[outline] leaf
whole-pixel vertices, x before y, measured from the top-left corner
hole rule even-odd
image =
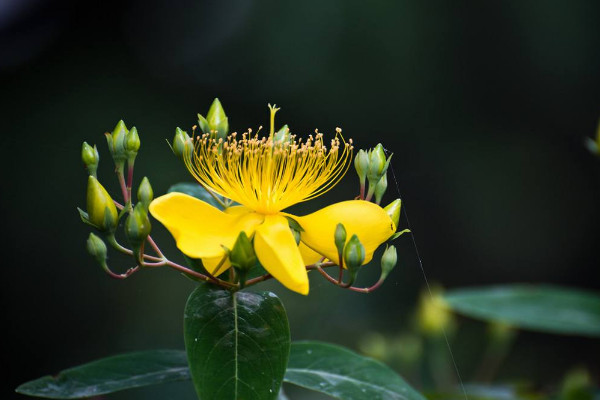
[[[190,380],[185,352],[177,350],[154,350],[122,354],[102,359],[65,370],[54,376],[46,376],[19,386],[15,391],[25,395],[57,399],[74,399],[101,395],[126,389],[176,381]]]
[[[318,342],[296,342],[292,345],[289,363],[285,377],[285,381],[305,388],[324,393],[338,399],[349,400],[425,400],[425,398],[411,387],[398,375],[386,366],[372,359],[364,357],[342,347]]]
[[[397,232],[391,236],[389,240],[391,241],[394,240],[399,237],[405,233],[409,233],[412,232],[408,229],[404,229],[403,231]]]
[[[284,381],[346,400],[369,399],[367,400],[390,399],[424,400],[424,398],[413,389],[394,372],[379,362],[359,355],[341,347],[317,342],[297,342],[292,344],[288,368]],[[55,377],[47,376],[24,384],[17,388],[17,392],[31,396],[59,399],[71,399],[95,396],[132,388],[190,379],[186,353],[179,350],[156,350],[151,351],[128,353],[99,360],[63,371]],[[253,360],[262,353],[256,352],[249,361],[255,366],[253,372],[260,371],[262,361],[254,364]],[[286,399],[281,389],[278,400]]]
[[[222,205],[203,187],[200,184],[196,183],[181,182],[173,185],[168,189],[168,193],[177,192],[187,194],[203,201],[219,209],[220,211],[224,209]]]
[[[465,289],[460,289],[449,291],[444,295],[444,299],[452,310],[470,317],[487,321],[500,321],[520,328],[552,333],[600,337],[600,294],[554,286],[543,285],[537,286],[520,284],[510,285]]]
[[[215,288],[207,284],[202,284],[189,296],[184,315],[184,336],[191,374],[199,398],[205,400],[217,399],[228,400],[243,399],[248,400],[277,399],[288,360],[290,345],[290,335],[286,313],[280,300],[273,293],[233,292]]]

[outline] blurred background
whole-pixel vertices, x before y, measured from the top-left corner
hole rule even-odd
[[[189,131],[199,113],[205,114],[214,97],[221,99],[233,131],[268,125],[268,102],[281,106],[277,121],[289,124],[293,133],[332,132],[339,125],[360,149],[382,143],[393,154],[394,177],[384,203],[401,195],[405,209],[401,227],[411,227],[428,280],[449,288],[509,282],[552,283],[598,291],[600,258],[600,160],[584,148],[584,138],[593,136],[600,116],[600,1],[488,2],[466,1],[252,1],[146,0],[79,2],[72,0],[0,0],[0,90],[3,247],[2,251],[4,328],[2,398],[25,398],[12,392],[19,383],[80,363],[119,352],[157,348],[183,348],[181,313],[193,283],[168,270],[147,271],[116,282],[103,273],[84,250],[89,229],[80,222],[76,207],[85,207],[86,174],[79,159],[81,142],[97,143],[102,157],[99,178],[115,196],[119,191],[103,135],[121,119],[141,132],[142,148],[136,162],[136,182],[147,175],[159,195],[175,182],[192,180],[167,146],[177,126]],[[289,315],[293,339],[325,340],[368,352],[415,329],[415,308],[425,283],[413,240],[405,235],[397,241],[400,262],[382,289],[365,296],[338,289],[316,275],[311,278],[311,296],[297,296],[273,281],[264,286],[281,296]],[[598,340],[521,332],[494,378],[498,382],[527,381],[539,389],[556,386],[570,368],[585,367],[598,382],[600,345]],[[487,328],[481,323],[461,318],[450,342],[465,382],[477,374]],[[190,384],[176,384],[105,397],[109,399],[193,399]],[[335,190],[296,209],[301,214],[356,195],[359,186],[353,170]],[[153,235],[167,254],[175,254],[172,238],[155,222]],[[291,388],[288,393],[293,399],[320,399],[324,397]],[[369,285],[379,277],[377,266],[362,274],[360,284]],[[132,267],[130,260],[116,256],[111,259],[114,269]],[[409,336],[406,348],[420,351]],[[416,386],[428,384],[406,376]]]

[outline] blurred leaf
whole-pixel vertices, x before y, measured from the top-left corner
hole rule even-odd
[[[511,285],[486,287],[469,289],[458,289],[446,292],[444,298],[450,308],[457,312],[471,317],[488,321],[500,321],[520,328],[552,333],[600,337],[600,296],[594,293],[578,290],[546,285],[537,286],[517,284]]]
[[[453,392],[437,392],[427,393],[429,400],[465,400],[465,391],[469,400],[516,400],[533,399],[539,397],[534,393],[520,393],[524,391],[516,386],[504,385],[464,384],[464,392],[459,386]]]
[[[349,400],[405,400],[409,399],[424,400],[425,398],[411,387],[398,375],[386,366],[372,359],[361,356],[345,348],[329,344],[317,342],[297,342],[292,345],[289,363],[285,377],[285,381],[305,388],[324,393],[338,399]]]
[[[203,399],[252,399],[257,400],[277,398],[285,372],[290,348],[290,333],[286,314],[280,299],[272,293],[232,292],[203,283],[190,295],[185,309],[184,322],[184,335],[192,379],[199,397]]]
[[[54,376],[46,376],[19,386],[16,391],[21,394],[38,397],[61,399],[74,399],[101,395],[126,389],[176,381],[181,381],[190,379],[185,352],[177,350],[155,350],[122,354],[102,359],[65,370]]]
[[[219,210],[223,210],[222,206],[206,189],[199,184],[195,183],[182,182],[173,185],[168,189],[168,193],[174,192],[178,192],[190,195],[203,201],[219,209]]]

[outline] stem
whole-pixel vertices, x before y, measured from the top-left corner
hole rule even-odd
[[[272,276],[271,274],[266,274],[246,281],[245,286],[250,286],[255,284],[269,279],[273,277]]]
[[[336,266],[336,264],[332,262],[322,263],[323,262],[319,262],[305,266],[306,270],[309,271],[317,269],[320,267],[323,268],[329,267]],[[267,273],[258,277],[246,281],[246,286],[250,286],[263,281],[273,278],[273,276],[272,275]]]
[[[132,256],[134,255],[133,251],[123,246],[119,243],[117,241],[114,235],[110,235],[106,237],[109,244],[118,251],[124,254],[130,255]],[[155,257],[147,254],[143,254],[143,257],[151,261],[160,262],[164,260],[164,256],[159,257]]]
[[[320,272],[323,277],[324,277],[330,282],[337,286],[341,286],[338,283],[338,281],[330,276],[330,275],[326,273],[320,265],[317,265],[316,269]]]
[[[155,242],[150,235],[146,239],[158,256],[163,259],[166,258]]]
[[[365,182],[361,182],[360,187],[360,199],[363,200],[365,199]]]
[[[380,280],[377,282],[372,286],[368,288],[364,288],[348,287],[350,290],[361,293],[369,293],[377,289],[381,286],[384,281],[385,280]]]
[[[129,200],[127,186],[125,182],[123,167],[124,166],[119,166],[121,167],[117,167],[116,172],[121,190],[124,201],[124,203],[128,203]]]
[[[375,191],[375,185],[373,185],[369,184],[369,188],[365,199],[367,201],[371,201],[373,195]]]
[[[133,268],[128,269],[124,274],[117,274],[115,273],[111,270],[110,269],[106,263],[103,267],[104,271],[111,277],[115,279],[125,279],[129,277],[131,275],[139,270],[139,266],[137,266]]]
[[[165,265],[200,279],[206,282],[211,282],[223,287],[231,289],[237,289],[238,285],[233,284],[216,278],[215,277],[216,281],[213,281],[212,279],[205,275],[192,270],[173,262],[169,260],[165,260]]]
[[[134,167],[134,163],[133,159],[130,163],[128,160],[128,174],[126,188],[128,201],[131,201],[132,197],[132,189],[133,177]]]
[[[166,258],[157,245],[150,235],[146,238],[148,242],[156,253],[159,258],[157,258],[157,260]],[[114,199],[113,201],[118,209],[121,210],[125,207],[116,201]],[[154,258],[156,257],[148,256],[150,255],[146,255],[144,256],[150,258]]]

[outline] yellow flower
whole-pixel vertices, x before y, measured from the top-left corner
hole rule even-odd
[[[225,254],[224,246],[231,250],[241,230],[252,239],[258,260],[270,274],[288,288],[302,294],[308,294],[309,286],[306,265],[314,263],[322,257],[337,261],[337,249],[334,242],[334,234],[337,223],[343,223],[350,238],[355,233],[364,245],[366,252],[365,263],[370,261],[376,248],[395,232],[396,226],[384,209],[373,203],[361,200],[346,201],[331,205],[306,216],[294,216],[282,211],[295,204],[317,197],[332,188],[346,173],[352,157],[352,147],[338,133],[327,148],[322,133],[317,133],[304,141],[291,136],[289,141],[275,142],[272,127],[270,137],[261,137],[244,132],[239,139],[234,132],[225,140],[213,138],[208,134],[194,138],[194,149],[184,160],[188,169],[200,184],[217,194],[238,202],[241,206],[230,207],[222,211],[194,197],[180,193],[170,193],[154,200],[149,207],[151,214],[168,229],[175,239],[179,249],[189,257],[201,259],[209,272],[216,276],[231,266],[228,262],[219,265]],[[303,230],[300,235],[301,243],[297,245],[289,226],[288,217],[297,221]]]

